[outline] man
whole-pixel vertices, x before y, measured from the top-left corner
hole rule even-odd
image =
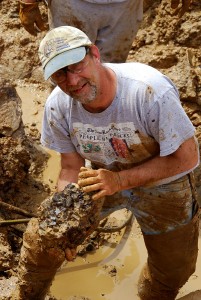
[[[138,285],[140,298],[144,300],[171,300],[175,298],[180,288],[194,271],[197,257],[198,229],[198,208],[195,195],[192,177],[192,172],[199,163],[198,145],[194,136],[195,130],[181,106],[177,89],[169,79],[154,68],[138,63],[110,64],[101,64],[99,50],[82,31],[74,27],[62,26],[49,31],[41,42],[39,49],[39,54],[43,67],[45,80],[49,78],[58,86],[53,90],[46,103],[43,122],[41,141],[44,146],[61,153],[61,169],[58,181],[58,190],[62,191],[69,182],[77,182],[87,192],[94,191],[94,202],[103,197],[109,198],[111,202],[117,197],[121,197],[130,191],[132,194],[134,213],[142,231],[148,253],[148,259],[147,264],[142,272]],[[92,169],[85,167],[85,159],[91,161]]]
[[[50,28],[54,28],[59,26],[66,25],[74,26],[85,32],[89,37],[91,41],[97,45],[101,53],[102,61],[109,62],[125,62],[135,37],[139,28],[140,22],[143,16],[143,0],[60,0],[48,0],[48,11]],[[20,19],[22,24],[29,33],[36,35],[38,31],[35,25],[41,30],[45,30],[46,28],[43,22],[38,5],[39,0],[20,0]],[[181,17],[188,8],[190,4],[191,0],[182,0],[182,7],[177,10],[180,0],[171,0],[172,8],[176,9]]]

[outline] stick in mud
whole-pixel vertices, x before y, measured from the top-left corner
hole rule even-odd
[[[0,226],[7,226],[20,224],[27,223],[31,220],[29,219],[15,219],[13,220],[6,220],[0,221]]]
[[[14,213],[22,215],[28,217],[38,217],[35,214],[28,212],[25,210],[17,207],[10,204],[6,203],[0,198],[0,207],[1,207],[7,211],[14,212]]]

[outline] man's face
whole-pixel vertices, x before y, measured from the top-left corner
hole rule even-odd
[[[56,72],[51,76],[52,80],[67,94],[75,100],[79,101],[83,104],[88,104],[96,99],[99,92],[98,75],[97,64],[95,63],[95,59],[92,54],[88,53],[81,62],[71,65]]]

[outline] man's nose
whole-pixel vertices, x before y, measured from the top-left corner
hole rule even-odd
[[[77,85],[80,79],[80,78],[79,74],[74,73],[67,71],[66,74],[66,82],[67,86],[73,86]]]

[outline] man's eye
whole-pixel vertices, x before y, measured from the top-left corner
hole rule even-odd
[[[62,70],[61,72],[57,72],[56,75],[57,79],[58,78],[64,75],[64,72]]]
[[[74,66],[74,64],[72,68],[69,67],[69,70],[71,71],[75,71],[80,68],[78,66]]]

